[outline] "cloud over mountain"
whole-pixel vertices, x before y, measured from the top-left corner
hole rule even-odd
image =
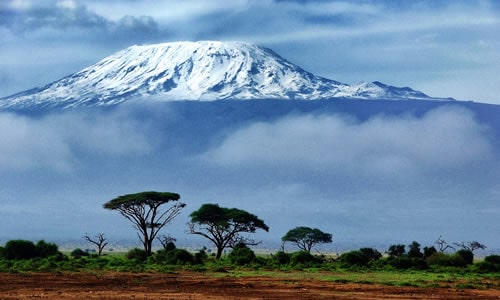
[[[238,130],[229,135],[216,147],[203,154],[202,159],[220,166],[239,168],[263,168],[269,171],[287,169],[291,173],[316,173],[343,176],[351,175],[360,179],[367,178],[385,179],[391,182],[419,177],[429,174],[438,177],[438,172],[447,177],[457,170],[470,170],[492,159],[493,148],[484,127],[476,121],[471,112],[463,109],[451,109],[445,107],[428,112],[424,117],[408,116],[404,117],[376,116],[366,121],[361,122],[349,116],[335,115],[309,115],[291,116],[272,122],[259,122]]]
[[[30,170],[43,169],[48,171],[65,172],[71,173],[76,164],[83,163],[86,157],[97,156],[125,156],[147,154],[153,146],[136,121],[128,119],[122,115],[108,115],[104,118],[100,115],[84,115],[67,113],[56,116],[51,116],[38,119],[7,113],[0,113],[0,123],[1,127],[0,138],[3,141],[0,146],[0,170],[8,170],[24,172]]]

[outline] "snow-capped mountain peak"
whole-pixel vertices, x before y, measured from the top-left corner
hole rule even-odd
[[[248,43],[235,42],[202,41],[200,42],[178,42],[150,45],[132,46],[107,57],[95,64],[44,87],[33,89],[0,100],[0,107],[60,106],[65,107],[111,105],[134,99],[152,99],[164,101],[179,100],[198,100],[205,101],[225,99],[294,99],[313,100],[340,97],[363,99],[383,98],[388,99],[430,99],[427,95],[409,88],[396,88],[378,82],[349,85],[314,75],[287,61],[271,50]]]

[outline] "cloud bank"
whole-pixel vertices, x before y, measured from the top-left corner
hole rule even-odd
[[[485,128],[476,122],[471,112],[465,110],[445,109],[433,110],[420,119],[412,116],[401,118],[377,116],[365,122],[361,122],[349,117],[326,115],[315,116],[311,115],[288,117],[273,123],[258,123],[237,131],[229,136],[217,147],[204,154],[202,159],[222,166],[256,168],[267,167],[308,170],[325,173],[352,174],[365,176],[386,177],[396,180],[401,174],[419,176],[437,171],[443,172],[470,167],[491,160],[493,150],[485,132]]]
[[[49,171],[66,172],[71,172],[74,166],[86,156],[92,155],[115,156],[125,156],[146,154],[151,150],[152,146],[149,140],[131,120],[127,120],[118,115],[109,115],[105,117],[101,115],[85,115],[65,114],[38,119],[6,113],[0,113],[0,141],[0,170],[8,170],[23,171],[41,168]]]

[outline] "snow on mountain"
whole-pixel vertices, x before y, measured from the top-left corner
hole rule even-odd
[[[0,108],[101,106],[117,104],[125,101],[141,99],[162,101],[183,100],[210,101],[224,99],[294,99],[313,100],[342,97],[358,99],[433,99],[422,93],[408,88],[397,88],[377,82],[349,85],[314,75],[287,61],[271,50],[251,44],[238,42],[201,41],[203,42],[179,42],[151,45],[133,46],[105,58],[99,62],[78,72],[40,88],[33,89],[0,99]]]

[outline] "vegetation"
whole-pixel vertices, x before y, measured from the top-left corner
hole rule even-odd
[[[5,272],[50,272],[93,272],[112,271],[135,272],[173,272],[180,270],[202,271],[213,276],[242,276],[249,275],[272,276],[277,273],[293,280],[312,278],[336,282],[369,283],[403,286],[462,288],[500,288],[500,255],[491,255],[469,265],[470,252],[445,253],[436,251],[429,256],[416,257],[408,251],[398,256],[383,256],[378,250],[371,248],[364,248],[344,253],[340,256],[314,255],[304,250],[290,253],[280,251],[270,255],[256,255],[253,250],[243,243],[236,244],[232,251],[218,259],[213,254],[209,255],[202,249],[195,253],[177,248],[172,241],[165,247],[148,256],[144,249],[135,248],[125,253],[104,253],[100,256],[78,249],[71,251],[71,255],[65,255],[57,250],[57,245],[43,241],[35,243],[23,240],[14,240],[6,243],[4,247],[0,247],[0,271]],[[289,272],[294,270],[299,270],[302,272]]]
[[[282,242],[291,242],[295,244],[298,248],[309,253],[311,252],[311,249],[314,245],[322,243],[332,243],[332,234],[323,232],[316,228],[311,228],[302,226],[289,230],[282,238]]]
[[[107,245],[108,245],[108,241],[107,240],[104,236],[104,233],[100,233],[95,236],[96,237],[91,237],[86,233],[83,238],[87,241],[93,244],[97,247],[97,252],[98,256],[101,256],[102,252]]]
[[[270,229],[264,222],[256,216],[246,211],[235,208],[225,208],[221,207],[217,204],[204,204],[198,209],[190,214],[191,220],[189,227],[189,233],[199,235],[207,239],[213,243],[217,249],[216,259],[220,259],[225,248],[229,247],[233,247],[239,243],[243,243],[247,245],[255,245],[259,243],[241,235],[243,233],[254,233],[258,228],[267,231]]]
[[[254,233],[258,228],[268,232],[269,228],[259,217],[238,208],[223,208],[216,204],[204,204],[190,215],[189,233],[202,236],[211,241],[217,250],[214,254],[208,254],[205,248],[194,253],[175,246],[176,239],[168,235],[158,235],[159,230],[179,214],[185,204],[177,203],[164,210],[162,204],[179,200],[180,195],[172,193],[144,192],[119,197],[106,203],[105,208],[118,211],[134,224],[144,245],[143,249],[135,248],[120,254],[102,253],[108,242],[103,233],[90,237],[87,233],[83,238],[97,247],[96,255],[78,248],[66,255],[60,252],[57,245],[41,240],[36,243],[25,240],[10,240],[0,250],[0,271],[7,272],[40,271],[102,271],[153,272],[173,272],[178,269],[185,269],[222,274],[230,272],[236,276],[255,273],[271,275],[278,270],[287,271],[300,270],[309,274],[317,274],[325,280],[339,282],[375,283],[392,285],[469,288],[500,288],[500,255],[490,255],[479,261],[474,261],[474,250],[487,248],[478,241],[453,243],[462,249],[456,250],[440,237],[433,246],[422,247],[416,240],[408,245],[400,244],[391,245],[384,254],[373,248],[362,248],[335,256],[310,254],[312,247],[319,243],[331,243],[332,235],[315,228],[296,227],[283,236],[282,241],[295,243],[301,251],[288,253],[283,250],[270,255],[258,256],[249,246],[259,244],[243,234]],[[152,243],[155,238],[160,242],[163,248],[153,253]],[[223,257],[223,250],[229,247],[233,250]]]
[[[123,216],[132,222],[138,232],[138,236],[144,246],[144,250],[148,256],[152,254],[152,243],[161,229],[175,218],[186,205],[180,202],[176,203],[164,210],[162,210],[164,204],[181,199],[179,194],[167,192],[158,192],[150,191],[133,194],[123,195],[111,200],[104,204],[104,209],[117,210]]]

